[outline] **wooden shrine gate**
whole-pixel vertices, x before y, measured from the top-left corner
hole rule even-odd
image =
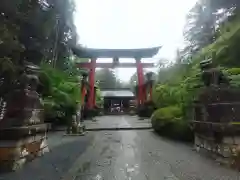
[[[146,99],[146,90],[144,80],[143,68],[147,68],[154,67],[154,63],[142,63],[141,60],[143,58],[150,58],[157,54],[160,48],[160,47],[149,48],[139,49],[96,49],[84,48],[80,47],[82,48],[74,48],[72,49],[74,54],[78,56],[80,58],[86,58],[90,59],[90,62],[84,63],[77,63],[78,68],[84,68],[89,69],[89,91],[87,103],[87,108],[89,109],[93,109],[95,105],[95,69],[98,68],[131,68],[136,67],[137,69],[138,85],[137,96],[137,100],[138,106],[139,106],[143,105]],[[96,62],[97,58],[112,58],[114,62],[108,63],[98,63]],[[119,58],[133,58],[135,59],[135,63],[121,63],[119,62]],[[150,89],[150,99],[151,101],[151,91]],[[152,87],[149,88],[151,89]]]

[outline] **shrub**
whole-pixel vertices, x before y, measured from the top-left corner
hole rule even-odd
[[[71,76],[67,73],[63,71],[58,70],[46,65],[41,65],[41,72],[39,77],[40,83],[38,90],[41,93],[43,101],[45,117],[45,121],[56,124],[66,124],[70,122],[72,118],[72,115],[76,113],[77,107],[81,100],[79,91],[80,87],[79,86],[77,77]]]

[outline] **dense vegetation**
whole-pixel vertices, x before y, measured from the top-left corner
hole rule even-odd
[[[77,69],[74,65],[75,58],[71,51],[71,46],[76,44],[77,40],[76,29],[73,22],[74,0],[26,0],[16,1],[2,0],[0,8],[0,50],[0,97],[4,97],[5,94],[13,89],[14,83],[21,73],[26,62],[35,64],[41,66],[40,79],[41,86],[39,87],[46,114],[47,119],[52,121],[59,120],[63,122],[69,119],[76,110],[81,100],[79,90],[80,86],[78,77],[82,75],[82,70]],[[240,64],[240,22],[240,5],[239,0],[199,0],[196,4],[190,11],[187,17],[187,22],[184,33],[186,41],[186,47],[177,53],[176,63],[159,68],[158,79],[153,92],[154,102],[158,109],[152,116],[154,127],[164,133],[169,133],[177,137],[184,137],[189,136],[188,120],[192,119],[190,111],[193,98],[197,95],[198,89],[194,87],[201,83],[198,74],[201,72],[198,65],[201,60],[212,57],[215,64],[223,69],[226,74],[231,78],[231,84],[240,88],[240,72],[239,68]],[[131,87],[136,81],[136,75],[132,76],[130,84],[124,84],[119,81],[112,70],[103,69],[97,72],[96,79],[100,88],[108,88]],[[102,101],[97,90],[97,103],[100,107]]]
[[[80,83],[78,76],[75,76],[51,67],[45,64],[41,66],[40,81],[40,85],[39,90],[41,93],[43,102],[46,121],[56,124],[65,124],[72,119],[72,115],[76,113],[78,106],[81,101],[81,95],[80,91],[81,87],[79,81]]]
[[[155,86],[153,94],[155,103],[159,108],[153,113],[152,118],[153,127],[159,132],[170,137],[187,140],[191,139],[191,132],[188,121],[192,119],[191,112],[192,103],[195,96],[197,95],[199,88],[194,88],[202,83],[199,77],[200,70],[199,67],[199,62],[207,58],[212,58],[215,65],[222,69],[231,80],[231,85],[240,87],[239,75],[240,60],[239,62],[240,54],[240,25],[239,2],[234,0],[230,1],[218,1],[220,0],[202,1],[199,0],[196,4],[190,11],[187,17],[187,22],[184,34],[187,42],[185,49],[181,50],[176,59],[176,63],[164,68],[160,68],[158,75],[158,80]]]
[[[41,99],[45,110],[46,120],[53,122],[66,123],[76,111],[81,100],[79,78],[83,71],[76,68],[75,63],[76,58],[71,51],[71,47],[75,45],[77,41],[76,29],[73,20],[73,16],[75,4],[73,0],[24,0],[16,1],[2,0],[0,8],[0,50],[0,98],[4,98],[5,95],[14,89],[14,85],[20,74],[24,68],[24,64],[34,64],[40,66],[40,86],[38,90],[41,95]],[[101,102],[98,97],[98,104]]]
[[[126,82],[122,82],[116,75],[114,69],[99,69],[101,70],[97,70],[96,73],[95,78],[100,89],[110,89],[127,88],[131,88],[130,83]]]

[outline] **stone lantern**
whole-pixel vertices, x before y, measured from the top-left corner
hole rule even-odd
[[[5,97],[6,105],[6,111],[3,118],[0,122],[0,168],[3,170],[15,170],[21,167],[27,160],[32,159],[37,156],[41,155],[48,151],[48,148],[46,140],[46,134],[48,126],[44,123],[43,114],[43,107],[40,100],[40,96],[37,91],[37,89],[39,82],[38,77],[39,67],[32,65],[26,65],[24,71],[19,78],[15,88],[11,91],[7,93]]]

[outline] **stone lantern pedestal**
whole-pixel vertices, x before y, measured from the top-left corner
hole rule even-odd
[[[3,171],[16,170],[22,167],[25,162],[43,154],[48,151],[48,146],[46,140],[47,124],[44,123],[43,116],[43,107],[41,104],[39,95],[36,90],[38,85],[38,78],[36,74],[38,72],[38,68],[34,66],[26,66],[24,73],[20,77],[18,82],[15,88],[4,97],[6,104],[6,111],[3,118],[0,122],[0,170]]]

